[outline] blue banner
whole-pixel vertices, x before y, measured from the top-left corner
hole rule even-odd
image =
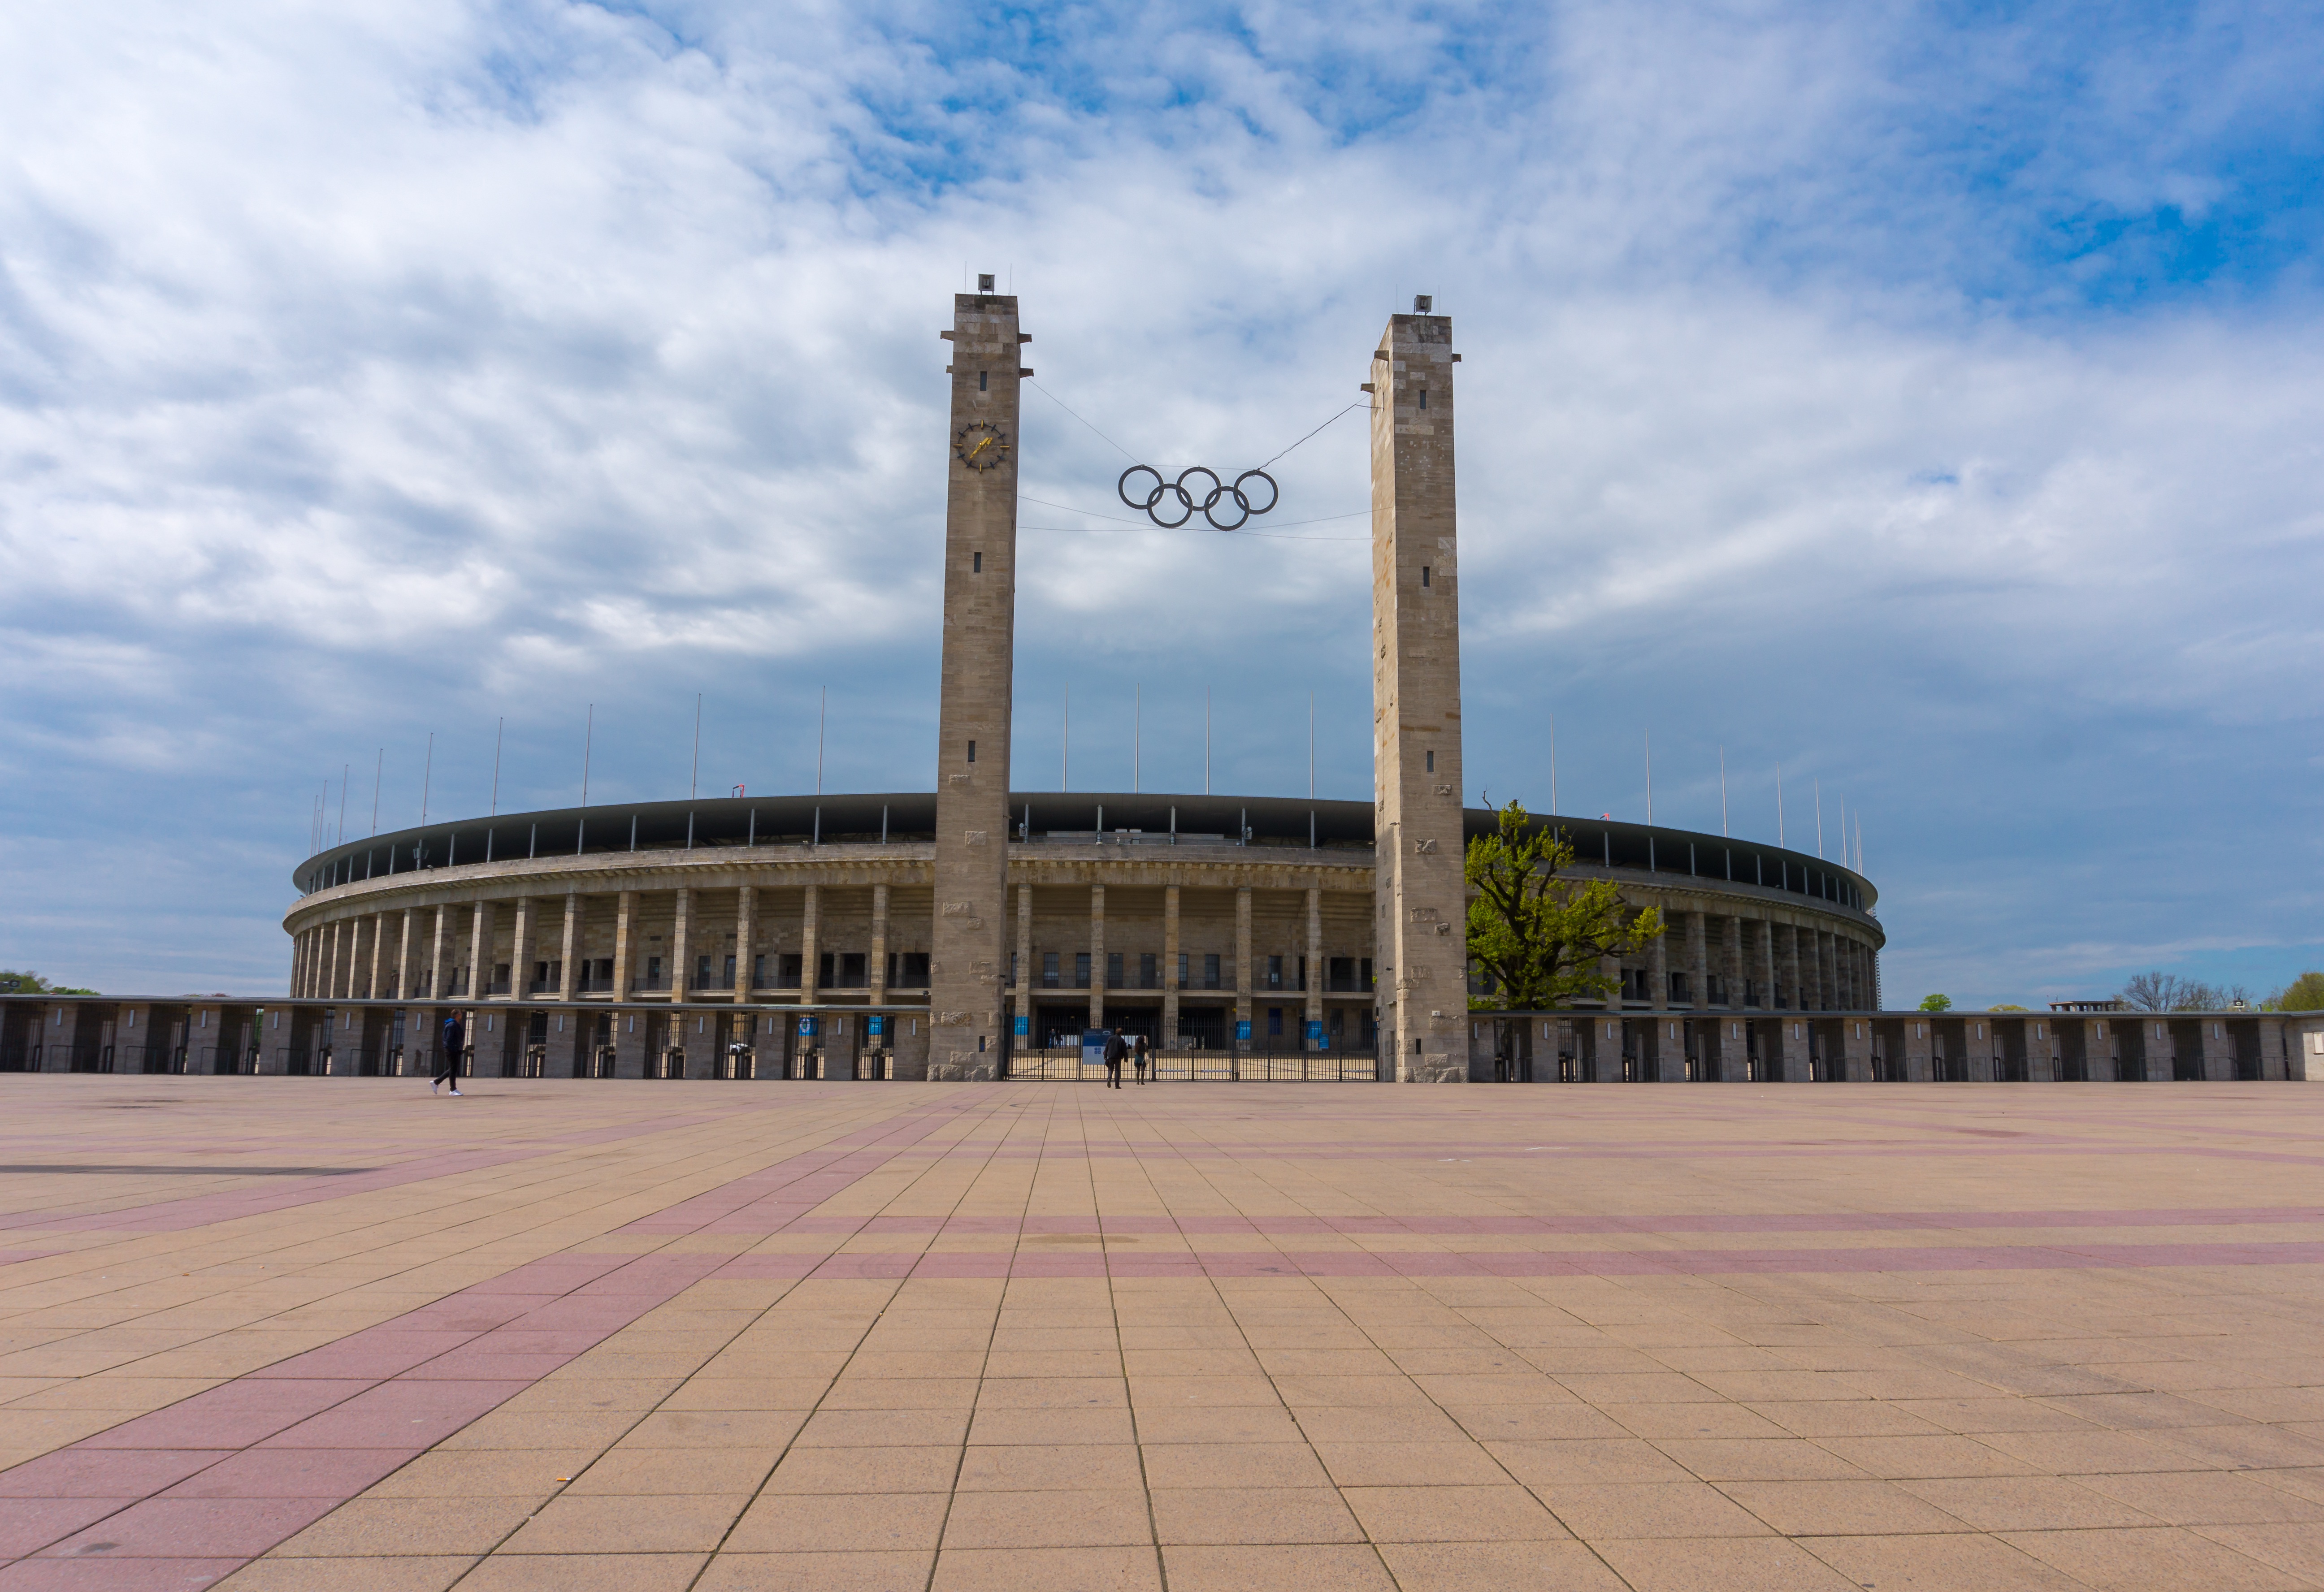
[[[1247,1043],[1251,1039],[1252,1025],[1250,1020],[1239,1020],[1236,1025],[1236,1038],[1238,1043]]]

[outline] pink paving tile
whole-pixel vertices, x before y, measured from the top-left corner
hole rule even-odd
[[[411,1459],[410,1449],[345,1449],[259,1447],[237,1452],[167,1488],[160,1496],[205,1498],[347,1498],[366,1489]]]
[[[337,1500],[327,1498],[166,1498],[142,1500],[42,1551],[42,1558],[83,1558],[100,1552],[113,1560],[197,1557],[255,1557],[336,1507]]]
[[[474,1330],[372,1330],[296,1356],[251,1373],[253,1378],[300,1377],[376,1379],[397,1374],[471,1341],[478,1334]]]
[[[36,1551],[135,1504],[139,1500],[127,1497],[73,1497],[12,1498],[0,1511],[0,1557],[18,1557]]]
[[[27,1559],[0,1567],[0,1592],[155,1592],[161,1588],[200,1589],[216,1584],[247,1561],[244,1558],[148,1558],[118,1560],[100,1554],[72,1559]]]
[[[166,1487],[226,1458],[231,1449],[111,1449],[78,1447],[55,1450],[0,1473],[0,1498],[142,1496]]]

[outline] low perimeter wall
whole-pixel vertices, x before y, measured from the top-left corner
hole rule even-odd
[[[926,1079],[929,1069],[926,1008],[496,998],[481,1003],[0,995],[0,1072],[420,1077],[439,1070],[445,1015],[469,1014],[460,1075],[517,1078]],[[1714,1009],[1469,1013],[1469,1081],[1538,1083],[2324,1081],[2324,1013],[1764,1012]],[[1169,1080],[1366,1081],[1394,1072],[1368,1054],[1302,1047],[1296,1038],[1164,1058]],[[1018,1078],[1097,1077],[1073,1058],[1026,1052]]]

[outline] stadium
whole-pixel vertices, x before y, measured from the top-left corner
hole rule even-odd
[[[1472,1010],[1463,851],[1495,816],[1463,805],[1452,324],[1424,298],[1390,319],[1366,362],[1371,426],[1374,800],[1365,803],[1262,796],[1026,792],[1010,785],[1017,549],[1019,303],[984,279],[954,300],[951,352],[937,759],[933,791],[638,804],[470,818],[339,844],[295,866],[287,1000],[0,998],[0,1069],[405,1076],[434,1069],[443,1012],[471,1010],[462,1070],[505,1077],[954,1080],[1083,1077],[1091,1031],[1117,1027],[1150,1037],[1162,1079],[1556,1082],[2098,1081],[2324,1077],[2324,1035],[2274,1013],[1883,1012],[1877,891],[1858,872],[1803,852],[1682,830],[1545,815],[1576,848],[1575,879],[1610,880],[1629,914],[1659,908],[1667,930],[1629,962],[1602,965],[1608,996],[1553,1014]],[[1241,524],[1273,485],[1141,469],[1157,524]]]

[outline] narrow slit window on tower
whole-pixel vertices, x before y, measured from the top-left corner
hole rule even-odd
[[[1427,391],[1425,388],[1417,389],[1418,394],[1418,409],[1425,411],[1427,407]]]
[[[1425,771],[1432,774],[1434,772],[1434,754],[1433,750],[1425,752]]]
[[[967,762],[973,764],[976,759],[976,743],[973,739],[967,741]]]
[[[985,371],[979,371],[979,391],[988,391],[989,373]]]
[[[1422,583],[1425,588],[1430,587],[1432,572],[1430,566],[1424,566],[1421,572],[1422,575]]]
[[[977,551],[973,554],[973,574],[981,574],[982,568],[982,551]]]

